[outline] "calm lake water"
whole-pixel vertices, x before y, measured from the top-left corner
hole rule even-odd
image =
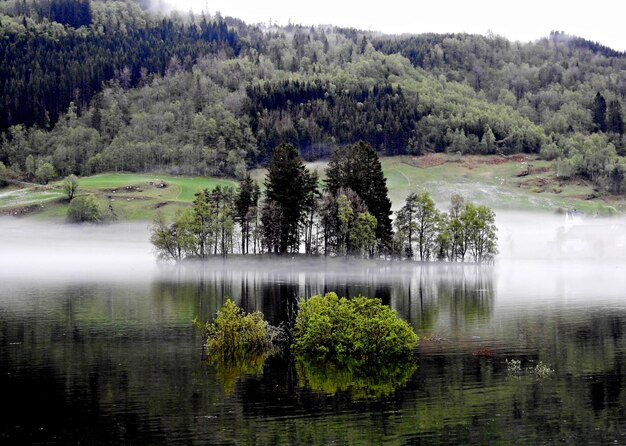
[[[112,228],[43,228],[17,220],[0,220],[0,383],[4,408],[0,423],[0,444],[556,444],[626,444],[626,338],[626,262],[617,255],[533,256],[552,236],[527,239],[507,242],[507,234],[516,234],[514,224],[501,234],[502,255],[494,266],[426,265],[391,262],[270,260],[213,261],[203,265],[157,266],[150,251],[145,225],[119,225]],[[273,324],[285,319],[295,299],[329,291],[348,296],[361,294],[379,297],[412,324],[421,339],[414,366],[406,380],[379,395],[367,398],[354,389],[315,386],[316,380],[288,357],[268,359],[257,374],[226,373],[204,361],[201,341],[191,325],[192,318],[211,319],[228,295],[248,310],[261,310]],[[317,378],[328,384],[339,378],[330,375]]]

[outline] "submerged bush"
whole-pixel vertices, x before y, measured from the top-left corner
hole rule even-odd
[[[212,323],[199,324],[196,318],[193,323],[203,331],[208,362],[214,367],[218,378],[222,383],[227,394],[232,393],[238,380],[245,376],[252,376],[261,374],[267,358],[280,352],[283,345],[286,341],[286,333],[282,327],[274,327],[264,320],[263,315],[259,312],[247,313],[228,298],[222,308],[218,310],[216,320]]]
[[[322,361],[351,367],[372,368],[391,363],[402,361],[411,356],[411,351],[417,344],[418,338],[408,323],[398,318],[396,312],[387,306],[383,305],[379,299],[360,296],[350,299],[340,298],[334,293],[328,293],[324,296],[318,295],[301,302],[295,321],[293,351],[302,358],[308,361]]]
[[[228,298],[218,313],[214,322],[205,324],[206,347],[208,355],[218,355],[224,357],[236,357],[256,353],[265,353],[277,348],[283,340],[283,330],[279,327],[274,327],[265,321],[261,312],[247,313]]]

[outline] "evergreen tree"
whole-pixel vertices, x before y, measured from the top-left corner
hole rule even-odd
[[[296,148],[290,144],[283,144],[276,148],[268,167],[268,173],[265,181],[266,191],[266,198],[264,206],[263,219],[265,244],[270,252],[285,253],[289,251],[298,253],[299,243],[299,227],[303,214],[307,191],[306,185],[311,183],[309,171],[305,168]]]
[[[615,133],[622,135],[624,132],[624,123],[621,110],[621,106],[618,100],[612,100],[609,104],[607,114],[607,131]]]
[[[593,121],[596,131],[606,131],[606,115],[607,107],[605,98],[598,92],[594,98],[593,109]]]
[[[388,197],[386,182],[378,156],[371,146],[362,140],[353,145],[337,149],[332,156],[326,172],[327,176],[326,187],[330,193],[335,194],[341,188],[350,188],[364,201],[370,214],[374,216],[377,222],[376,237],[382,247],[388,247],[391,241],[392,229],[391,216],[391,202]]]

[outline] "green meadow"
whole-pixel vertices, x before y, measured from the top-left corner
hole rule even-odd
[[[509,159],[473,156],[464,157],[442,154],[420,157],[382,157],[382,164],[394,209],[399,208],[407,195],[412,192],[429,191],[441,208],[446,209],[451,195],[457,193],[474,202],[487,205],[495,209],[520,210],[539,210],[553,212],[574,209],[605,215],[626,212],[626,201],[617,197],[598,196],[591,184],[581,179],[562,182],[556,178],[550,162],[519,156]],[[176,176],[156,174],[108,173],[79,179],[79,194],[94,194],[107,215],[123,220],[152,220],[158,211],[169,217],[182,208],[189,206],[198,190],[218,186],[236,186],[236,180],[217,178]],[[28,215],[40,219],[64,220],[68,205],[63,196],[61,180],[46,185],[12,186],[0,190],[0,214]],[[323,180],[326,162],[316,162],[306,165],[311,169],[317,170]],[[264,169],[255,169],[251,173],[263,188]]]

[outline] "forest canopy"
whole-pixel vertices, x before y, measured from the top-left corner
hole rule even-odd
[[[532,153],[560,161],[563,174],[585,176],[607,191],[621,193],[624,189],[624,101],[626,97],[626,55],[597,43],[556,31],[532,43],[512,42],[495,35],[443,34],[392,36],[329,26],[318,27],[249,25],[237,19],[207,14],[158,14],[146,11],[133,1],[45,0],[14,0],[0,4],[0,161],[14,172],[24,172],[29,154],[37,165],[51,163],[59,176],[107,171],[161,171],[243,177],[247,168],[267,164],[280,144],[292,144],[306,160],[328,157],[335,149],[362,140],[384,155],[440,152],[490,154]],[[602,146],[601,163],[582,162],[589,148]]]

